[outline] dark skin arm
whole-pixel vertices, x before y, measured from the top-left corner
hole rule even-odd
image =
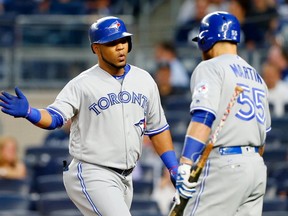
[[[158,154],[158,155],[162,155],[165,152],[170,150],[174,150],[174,148],[171,135],[170,130],[166,130],[162,132],[151,137],[150,138],[155,150]]]
[[[44,109],[37,109],[39,110],[41,114],[41,118],[39,122],[36,124],[35,125],[41,128],[47,128],[51,125],[52,121],[52,118],[48,111]]]

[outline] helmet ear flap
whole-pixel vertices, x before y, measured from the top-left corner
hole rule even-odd
[[[132,49],[132,39],[130,35],[128,38],[127,36],[128,44],[128,51],[129,53]]]

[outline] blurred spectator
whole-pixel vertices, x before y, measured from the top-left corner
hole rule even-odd
[[[274,65],[270,63],[267,62],[263,64],[262,69],[262,74],[263,78],[267,85],[269,92],[268,100],[270,104],[272,104],[274,108],[271,111],[271,115],[273,115],[276,117],[282,117],[284,114],[284,107],[285,103],[288,103],[288,93],[287,95],[288,89],[288,83],[285,82],[281,80],[281,71]]]
[[[111,14],[111,8],[110,10],[111,2],[110,0],[86,0],[85,3],[85,13],[88,14],[95,14],[103,16],[106,16]]]
[[[18,144],[17,140],[13,137],[9,136],[4,136],[0,137],[0,178],[13,179],[24,179],[26,176],[26,167],[24,163],[19,160],[18,155]]]
[[[197,13],[199,13],[197,3],[198,5],[203,1],[193,0],[184,0],[180,6],[178,13],[177,21],[177,25],[181,25],[187,22],[195,17]],[[228,9],[228,2],[230,1],[222,0],[203,0],[204,3],[207,4],[207,12],[205,15],[211,12],[218,11],[227,11]]]
[[[288,0],[277,0],[278,4],[278,12],[281,17],[286,18],[288,17]]]
[[[210,13],[216,11],[227,11],[228,9],[228,4],[229,4],[228,2],[230,1],[224,0],[209,0],[209,4],[208,13]]]
[[[83,2],[80,0],[51,0],[50,11],[51,14],[64,14],[69,15],[84,14],[85,8]]]
[[[178,12],[177,23],[177,25],[181,25],[185,23],[191,19],[195,16],[195,12],[196,12],[194,8],[195,8],[195,0],[184,0],[181,5]]]
[[[230,0],[229,2],[228,11],[232,14],[236,16],[241,26],[241,36],[240,41],[241,39],[240,46],[245,46],[246,38],[248,42],[249,40],[249,36],[250,32],[249,32],[253,27],[254,26],[249,27],[249,23],[246,23],[246,15],[247,15],[250,4],[250,0]],[[246,36],[247,33],[247,38]]]
[[[67,147],[68,149],[69,142],[71,122],[71,120],[68,120],[67,123],[60,128],[49,132],[47,136],[45,137],[44,142],[44,146],[55,147]]]
[[[37,0],[4,0],[5,12],[8,13],[21,14],[25,14],[27,15],[32,14],[36,11],[37,7]]]
[[[141,4],[143,4],[143,1],[139,0],[126,0],[126,4],[123,4],[123,1],[116,0],[112,0],[113,4],[116,7],[120,7],[117,5],[121,4],[123,9],[121,10],[122,14],[132,14],[135,19],[138,19],[141,12]],[[118,12],[114,9],[114,10],[116,13]]]
[[[156,44],[155,49],[155,56],[156,64],[163,63],[169,63],[170,71],[171,69],[170,83],[173,88],[185,88],[189,87],[189,78],[188,73],[182,62],[180,60],[177,55],[176,50],[173,43],[169,41],[163,41]]]
[[[176,43],[182,45],[180,44],[186,45],[187,43],[191,43],[192,45],[192,40],[194,36],[198,34],[200,23],[202,18],[207,14],[209,5],[209,0],[195,0],[194,3],[193,16],[192,16],[188,18],[184,18],[187,20],[181,22],[176,28],[175,34],[175,38],[174,38]]]
[[[50,12],[51,0],[40,0],[38,3],[37,9],[36,12],[38,14],[50,14]]]
[[[266,47],[271,45],[275,43],[275,37],[278,30],[279,24],[279,18],[277,10],[275,4],[271,4],[271,1],[267,0],[252,0],[252,7],[247,14],[246,23],[249,27],[245,33],[246,47],[250,49],[254,49],[258,47]]]
[[[276,43],[280,46],[285,47],[287,50],[288,46],[288,22],[287,20],[283,21],[282,19],[281,28],[278,33],[276,37]]]
[[[155,187],[152,194],[152,199],[154,199],[158,204],[160,208],[162,215],[168,215],[173,199],[173,197],[175,193],[175,188],[172,183],[170,179],[170,175],[168,169],[165,167],[163,167],[162,171],[162,175]]]
[[[182,95],[186,93],[187,92],[187,88],[180,87],[176,87],[172,86],[171,79],[172,72],[171,71],[170,64],[167,62],[160,62],[162,63],[158,63],[157,68],[154,74],[154,78],[158,86],[159,91],[161,99],[162,104],[164,109],[165,109],[165,106],[166,100],[169,100],[169,97],[173,95]]]
[[[282,25],[282,27],[277,36],[276,41],[278,46],[280,47],[279,50],[281,50],[280,52],[283,63],[282,74],[282,79],[288,82],[288,21],[286,24]]]
[[[162,162],[154,148],[150,139],[149,136],[145,135],[143,138],[143,142],[142,155],[137,165],[138,166],[143,164],[144,165],[151,165],[149,166],[153,167],[153,183],[155,183],[160,179],[162,174],[161,172],[163,164],[163,162]]]
[[[0,0],[0,15],[4,14],[5,12],[5,5],[4,4],[5,0]]]
[[[171,72],[170,66],[168,62],[158,63],[156,71],[154,75],[155,80],[158,86],[161,99],[163,101],[164,98],[172,93],[172,88],[170,80]]]
[[[272,64],[276,66],[281,72],[280,76],[282,80],[286,81],[288,84],[288,56],[286,48],[275,45],[269,48],[267,56],[267,61]]]

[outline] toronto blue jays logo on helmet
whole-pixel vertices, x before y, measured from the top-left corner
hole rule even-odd
[[[111,24],[108,28],[108,29],[112,29],[118,31],[121,25],[120,22],[118,22],[117,20]]]
[[[141,136],[144,135],[144,132],[146,128],[146,124],[145,119],[146,118],[141,119],[138,123],[134,124],[138,129],[139,127],[140,133],[141,131]]]

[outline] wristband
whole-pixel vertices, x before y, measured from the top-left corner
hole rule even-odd
[[[56,110],[51,108],[47,108],[46,110],[48,111],[52,119],[52,121],[49,127],[45,129],[51,130],[62,126],[63,126],[64,122],[65,124],[65,120],[62,116],[59,111]]]
[[[192,160],[194,163],[198,158],[199,156],[202,152],[205,147],[205,143],[202,142],[192,137],[193,136],[186,135],[185,137],[184,146],[182,154],[182,156]]]
[[[171,150],[169,151],[167,151],[163,153],[160,157],[167,168],[170,172],[175,170],[178,168],[178,163],[175,151]]]
[[[41,114],[39,110],[35,108],[29,107],[28,112],[26,118],[28,120],[32,123],[35,124],[39,122],[41,118]]]

